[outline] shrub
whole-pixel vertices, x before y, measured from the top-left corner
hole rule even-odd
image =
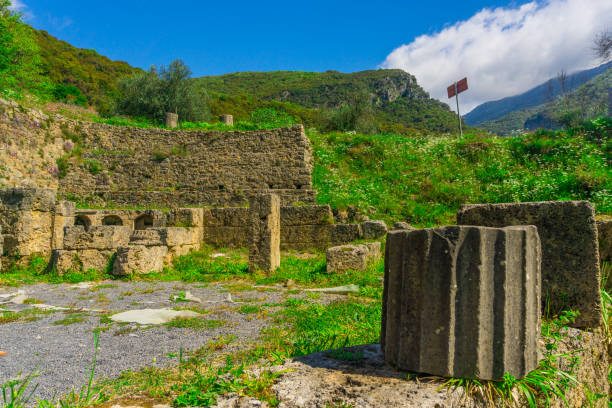
[[[116,102],[117,113],[138,117],[145,117],[161,122],[165,117],[166,112],[177,112],[181,121],[199,121],[206,120],[209,116],[207,95],[203,88],[195,81],[190,80],[191,70],[180,60],[175,60],[168,67],[162,66],[158,68],[152,67],[147,73],[138,73],[126,78],[121,79],[118,83],[120,95]]]
[[[87,105],[87,99],[82,93],[80,89],[73,85],[57,84],[54,88],[52,92],[53,95],[56,100],[65,103],[72,104],[84,107],[88,106]]]

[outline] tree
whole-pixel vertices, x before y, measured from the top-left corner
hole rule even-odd
[[[599,57],[603,62],[607,61],[612,58],[612,31],[604,31],[597,35],[594,41],[594,45],[593,49],[597,57]]]
[[[0,0],[0,91],[6,94],[19,93],[25,89],[37,94],[49,91],[49,81],[41,76],[40,69],[41,63],[38,46],[32,34],[30,27],[23,23],[20,14],[10,10],[10,0]]]
[[[116,113],[139,117],[147,117],[159,121],[163,120],[166,112],[176,112],[181,120],[188,121],[201,121],[209,118],[208,99],[206,92],[198,83],[190,78],[191,74],[189,67],[180,60],[175,60],[168,67],[162,66],[158,68],[152,67],[148,72],[135,74],[119,80],[118,84],[120,95],[116,103]]]

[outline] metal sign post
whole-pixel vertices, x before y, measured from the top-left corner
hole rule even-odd
[[[463,79],[453,84],[447,88],[448,98],[455,96],[456,97],[457,111],[459,125],[460,133],[460,137],[463,137],[462,128],[461,118],[459,106],[458,94],[468,89],[467,78],[463,78]]]

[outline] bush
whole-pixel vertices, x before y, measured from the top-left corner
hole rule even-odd
[[[126,78],[119,80],[118,84],[120,95],[116,103],[117,113],[136,117],[145,117],[160,122],[164,120],[166,112],[177,112],[180,120],[193,122],[207,120],[209,116],[207,95],[203,88],[195,81],[190,80],[191,70],[180,60],[175,60],[168,67],[162,66],[157,70],[154,66],[147,73],[138,73]]]
[[[54,98],[58,101],[65,103],[72,104],[84,107],[87,107],[87,98],[83,94],[80,89],[73,85],[57,84],[54,88],[52,92]]]
[[[370,134],[376,131],[376,127],[372,105],[367,94],[363,93],[350,98],[350,100],[338,108],[331,110],[328,116],[326,127],[326,131],[356,131],[363,134]]]

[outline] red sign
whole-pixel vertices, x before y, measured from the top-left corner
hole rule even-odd
[[[468,89],[468,87],[467,78],[463,78],[463,79],[450,86],[447,88],[448,98],[452,98],[454,96],[458,93],[460,93]]]

